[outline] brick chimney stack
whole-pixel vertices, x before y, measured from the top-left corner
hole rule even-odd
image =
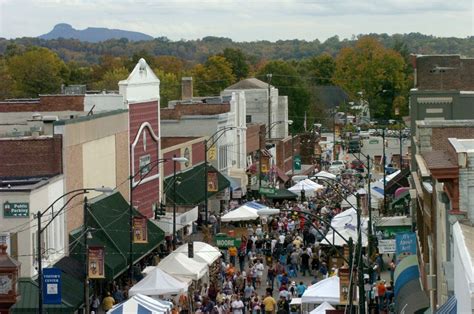
[[[192,77],[182,77],[181,88],[181,99],[184,100],[188,100],[192,99],[193,95],[193,82]]]

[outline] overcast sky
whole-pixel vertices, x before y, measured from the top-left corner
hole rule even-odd
[[[439,36],[465,37],[474,35],[474,22],[473,0],[227,0],[0,0],[0,37],[10,38],[28,36],[34,37],[49,32],[56,23],[67,23],[78,29],[89,27],[103,27],[137,31],[157,37],[165,36],[173,40],[201,38],[207,36],[228,37],[236,41],[244,41],[289,39],[324,40],[337,34],[340,38],[349,38],[353,35],[369,33],[402,33],[417,32]]]

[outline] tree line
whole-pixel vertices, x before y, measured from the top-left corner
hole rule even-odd
[[[279,89],[279,94],[288,96],[289,108],[289,118],[295,121],[293,126],[295,131],[302,130],[305,115],[309,125],[320,120],[324,120],[327,113],[318,96],[317,86],[336,85],[344,89],[354,101],[362,97],[369,101],[372,114],[376,117],[392,117],[396,112],[407,113],[407,98],[412,79],[409,57],[409,47],[403,42],[397,42],[392,46],[386,46],[379,36],[364,36],[347,45],[342,44],[336,52],[304,53],[300,58],[269,58],[273,53],[260,55],[252,54],[236,45],[228,47],[222,43],[231,42],[216,38],[206,38],[201,41],[216,41],[222,49],[218,51],[205,51],[202,60],[191,60],[170,54],[168,55],[143,49],[130,55],[111,53],[108,49],[100,50],[100,44],[106,45],[112,42],[91,44],[68,40],[47,41],[47,45],[43,41],[35,39],[32,44],[26,44],[20,40],[11,41],[1,50],[0,63],[0,99],[34,97],[39,94],[58,93],[62,85],[85,84],[89,90],[118,90],[117,82],[126,78],[140,58],[145,58],[161,81],[161,102],[165,107],[169,100],[180,99],[180,81],[183,76],[193,76],[195,96],[209,96],[218,95],[222,90],[236,82],[249,77],[255,77],[263,81],[267,81],[267,74],[272,74],[271,84]],[[85,47],[94,47],[89,50],[79,52],[94,56],[91,60],[74,58],[66,55],[75,50],[67,43]],[[131,44],[125,40],[114,41],[126,47]],[[167,43],[165,39],[155,39],[163,42]],[[103,51],[96,60],[96,55]],[[287,42],[281,44],[286,47]]]

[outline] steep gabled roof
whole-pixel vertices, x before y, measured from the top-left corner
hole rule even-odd
[[[268,89],[268,83],[267,83],[255,78],[249,78],[240,81],[226,88],[228,90],[234,90],[253,89]]]

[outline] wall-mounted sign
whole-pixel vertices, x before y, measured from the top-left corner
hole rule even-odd
[[[397,264],[405,257],[411,255],[415,255],[417,251],[417,247],[416,234],[413,232],[408,232],[406,233],[402,233],[396,234],[396,239],[395,237],[396,245],[396,250]]]
[[[265,195],[274,195],[276,193],[276,189],[273,187],[260,187],[259,192],[260,194]]]
[[[43,268],[43,290],[42,288],[43,295],[43,300],[44,304],[61,304],[61,270],[57,268]]]
[[[389,254],[394,253],[396,252],[396,248],[395,239],[388,239],[384,240],[378,240],[378,245],[379,253],[382,254]]]
[[[301,160],[301,156],[297,155],[296,155],[292,158],[294,158],[294,170],[301,170],[301,166],[302,162]]]
[[[105,278],[105,264],[104,266],[105,258],[105,254],[104,247],[94,246],[90,246],[88,249],[88,277],[92,279],[96,279]]]
[[[147,236],[147,219],[144,217],[133,217],[133,243],[148,243]]]
[[[213,161],[217,160],[217,149],[215,145],[213,145],[213,146],[209,148],[207,154],[207,158],[209,161]]]
[[[235,238],[227,236],[229,235],[223,234],[219,234],[215,236],[216,242],[216,246],[220,248],[238,247],[240,247],[241,241],[242,240]]]
[[[3,217],[6,218],[25,218],[29,217],[29,203],[15,203],[5,202],[3,208]]]

